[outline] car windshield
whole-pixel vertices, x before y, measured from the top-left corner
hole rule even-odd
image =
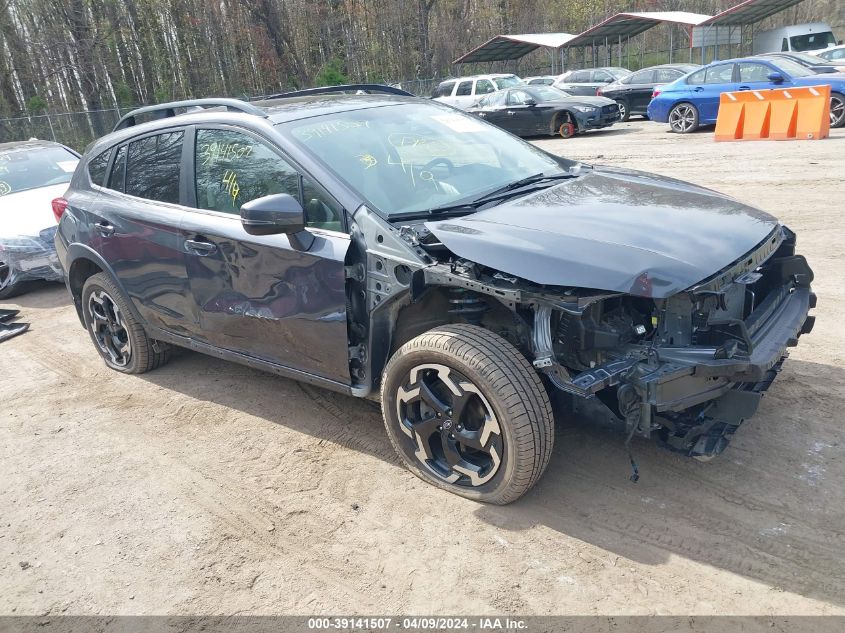
[[[627,76],[632,73],[628,69],[617,67],[610,67],[604,69],[614,77],[614,78],[619,79]]]
[[[51,185],[69,183],[78,162],[77,157],[66,149],[59,147],[32,147],[0,151],[0,196]]]
[[[827,32],[807,34],[790,37],[790,43],[792,51],[802,51],[822,49],[837,43],[832,32],[828,31]]]
[[[780,58],[776,59],[772,59],[771,63],[784,73],[793,78],[799,77],[816,76],[815,72],[809,68],[804,66],[797,62],[787,58]]]
[[[493,80],[497,87],[497,89],[503,89],[511,87],[517,85],[521,83],[521,79],[514,75],[509,75],[511,76],[493,78]]]
[[[314,155],[374,208],[386,216],[420,212],[461,202],[538,174],[553,174],[563,172],[562,163],[531,145],[475,117],[435,103],[408,103],[399,105],[341,112],[284,123],[278,126],[289,139]]]
[[[528,92],[540,103],[544,102],[561,100],[570,96],[569,94],[562,90],[551,86],[532,86]]]

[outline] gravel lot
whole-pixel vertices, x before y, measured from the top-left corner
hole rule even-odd
[[[643,169],[712,187],[775,213],[799,234],[799,248],[815,269],[819,304],[815,331],[801,341],[755,418],[745,424],[724,456],[708,464],[680,458],[644,441],[634,443],[642,480],[632,485],[622,438],[607,431],[577,427],[560,428],[551,465],[538,487],[509,507],[487,507],[435,490],[398,466],[374,405],[184,351],[163,369],[136,378],[107,371],[79,323],[63,287],[52,285],[15,300],[32,331],[0,345],[0,614],[374,614],[378,613],[477,614],[845,614],[845,326],[845,228],[845,129],[820,142],[714,143],[710,132],[677,137],[661,125],[639,120],[571,140],[539,139],[541,147],[585,161]]]

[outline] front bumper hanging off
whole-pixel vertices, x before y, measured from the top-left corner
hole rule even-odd
[[[744,353],[724,354],[724,347],[641,345],[631,345],[624,349],[621,356],[566,380],[551,367],[542,368],[558,388],[571,395],[573,408],[582,416],[603,418],[614,417],[629,430],[647,438],[655,430],[665,447],[693,456],[707,457],[720,453],[738,426],[756,412],[763,394],[771,385],[788,353],[788,348],[797,345],[799,336],[811,332],[816,318],[807,313],[816,306],[816,296],[811,290],[812,272],[802,256],[784,257],[783,285],[771,292],[739,326],[746,340]],[[609,388],[616,388],[618,412],[598,402],[585,403],[599,392]]]

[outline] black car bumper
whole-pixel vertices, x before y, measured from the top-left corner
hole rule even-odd
[[[611,104],[602,107],[591,113],[576,112],[576,118],[579,130],[585,130],[605,128],[620,120],[621,116],[617,104]]]

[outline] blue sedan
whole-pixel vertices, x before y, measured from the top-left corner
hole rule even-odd
[[[762,59],[758,57],[727,60],[714,62],[671,83],[656,89],[647,111],[649,118],[654,121],[668,123],[673,131],[680,133],[690,133],[700,126],[716,124],[721,92],[826,85],[831,85],[830,127],[842,127],[845,123],[845,73],[817,74],[789,59]]]

